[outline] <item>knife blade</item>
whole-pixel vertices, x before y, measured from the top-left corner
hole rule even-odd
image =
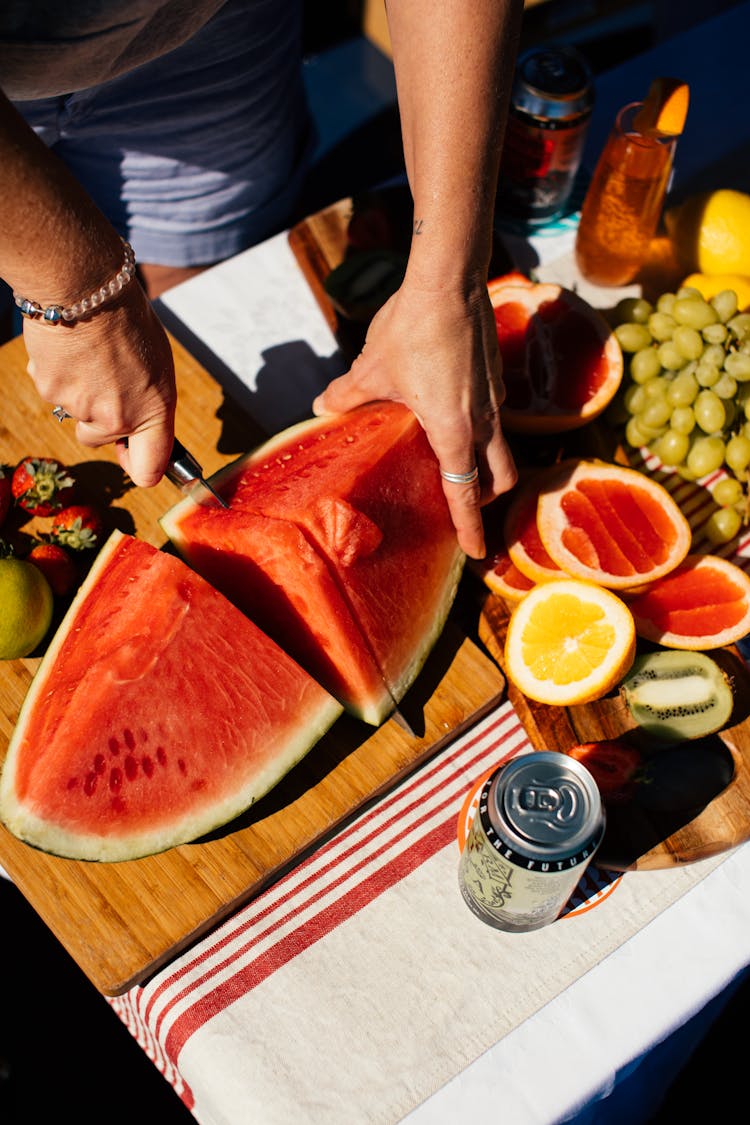
[[[202,468],[193,455],[175,438],[165,475],[174,484],[181,489],[195,492],[195,497],[199,502],[221,507],[226,509],[230,506],[212,487],[204,478]]]

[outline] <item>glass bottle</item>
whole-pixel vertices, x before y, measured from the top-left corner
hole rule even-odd
[[[584,200],[576,239],[575,254],[578,269],[589,282],[602,286],[623,286],[633,280],[646,259],[650,242],[657,230],[672,170],[677,135],[639,127],[644,102],[633,102],[621,109],[598,162]]]

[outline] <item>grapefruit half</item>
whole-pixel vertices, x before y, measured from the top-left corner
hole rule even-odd
[[[675,570],[652,584],[646,591],[627,599],[638,635],[666,647],[690,650],[704,650],[717,648],[735,643],[750,633],[750,578],[742,568],[724,558],[714,555],[689,554]]]
[[[469,566],[491,591],[508,602],[515,603],[519,601],[534,587],[535,583],[517,568],[505,548],[501,548],[481,560],[469,560]]]
[[[557,285],[543,283],[509,284],[502,278],[489,283],[489,291],[494,310],[507,397],[500,410],[507,431],[519,433],[556,433],[578,428],[600,415],[614,397],[623,377],[623,356],[617,339],[602,315],[576,294]]]
[[[535,583],[547,581],[553,578],[564,577],[564,573],[549,555],[540,536],[537,519],[538,496],[549,474],[541,471],[515,490],[514,497],[509,506],[504,520],[503,535],[509,557],[519,572]]]
[[[549,555],[563,571],[572,576],[592,581],[610,589],[627,590],[652,582],[674,570],[683,560],[691,547],[691,527],[674,500],[662,485],[637,470],[599,461],[574,459],[562,463],[550,474],[539,495],[537,519],[541,540]]]

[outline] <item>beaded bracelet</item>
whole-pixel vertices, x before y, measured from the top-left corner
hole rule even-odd
[[[55,325],[63,321],[69,323],[89,316],[104,304],[116,297],[135,276],[136,268],[134,251],[126,241],[122,240],[124,251],[124,260],[117,273],[107,282],[88,296],[69,306],[51,305],[43,308],[39,303],[14,293],[15,303],[24,317],[31,319],[41,318],[42,322]]]

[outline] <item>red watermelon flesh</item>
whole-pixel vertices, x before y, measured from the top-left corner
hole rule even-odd
[[[200,506],[187,497],[162,519],[162,525],[184,558],[254,620],[354,714],[377,726],[415,679],[442,628],[455,595],[463,561],[443,493],[436,459],[415,416],[402,405],[376,402],[345,414],[309,420],[289,429],[212,478],[212,486],[230,502],[228,510]]]
[[[0,817],[14,834],[39,848],[73,859],[122,861],[157,852],[203,835],[234,818],[269,790],[319,739],[341,713],[340,705],[236,608],[180,560],[116,531],[102,550],[45,655],[19,717],[0,780]]]

